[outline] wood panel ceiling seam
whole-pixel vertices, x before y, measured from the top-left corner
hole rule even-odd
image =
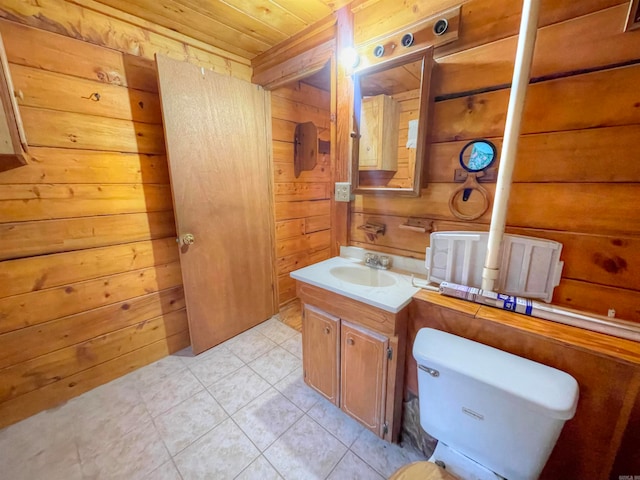
[[[301,28],[305,28],[309,23],[298,17],[294,14],[276,3],[269,0],[265,1],[259,1],[253,0],[248,2],[245,0],[220,0],[220,3],[227,5],[241,14],[253,19],[262,24],[267,25],[286,36],[281,41],[285,40],[294,34],[298,32]],[[271,14],[274,14],[274,7],[283,11],[284,15],[281,20],[276,21],[278,25],[290,26],[287,31],[277,27],[273,22],[277,18],[260,18],[261,16],[266,17]],[[189,2],[200,0],[181,0]],[[261,3],[265,5],[261,7]],[[245,5],[244,9],[241,5]],[[262,16],[259,12],[262,11]]]
[[[334,14],[329,14],[291,37],[285,42],[275,45],[268,50],[254,57],[251,61],[251,65],[254,70],[264,70],[284,61],[292,56],[298,55],[297,49],[307,49],[318,45],[326,41],[329,33],[331,38],[335,38],[335,27],[337,19]],[[287,51],[296,51],[295,55],[287,55]]]
[[[68,2],[125,22],[138,27],[204,51],[207,53],[215,55],[227,60],[235,62],[245,66],[250,66],[250,60],[244,56],[239,55],[189,36],[182,33],[149,21],[143,18],[117,9],[94,0],[65,0]],[[104,48],[108,48],[118,51],[118,50],[102,45],[98,45]]]
[[[288,42],[290,38],[334,12],[335,5],[317,0],[307,0],[303,2],[288,0],[271,1],[261,0],[250,2],[243,0],[218,0],[207,2],[200,0],[135,0],[131,2],[124,0],[66,0],[153,31],[158,27],[169,30],[247,59],[251,59],[277,45]],[[215,54],[225,57],[229,55],[216,50]],[[191,44],[194,43],[181,37],[179,41]],[[131,17],[139,17],[139,21]]]
[[[154,0],[136,0],[136,5],[126,0],[99,0],[101,3],[134,16],[143,15],[146,20],[215,46],[229,52],[248,58],[254,55],[257,50],[270,48],[269,44],[235,29],[218,20],[211,19],[187,7],[176,4],[171,0],[162,0],[170,5],[172,9],[158,4],[159,10],[153,7],[157,4]]]

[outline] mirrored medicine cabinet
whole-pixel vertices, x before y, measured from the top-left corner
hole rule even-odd
[[[352,179],[355,193],[390,193],[415,196],[420,194],[422,170],[427,147],[428,112],[430,100],[429,88],[433,61],[433,47],[358,70],[353,76],[354,96],[352,143]]]

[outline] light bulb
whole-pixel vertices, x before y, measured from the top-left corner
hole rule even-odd
[[[340,61],[343,66],[348,69],[355,68],[359,63],[359,57],[358,53],[355,49],[351,47],[347,47],[341,51],[340,56]]]

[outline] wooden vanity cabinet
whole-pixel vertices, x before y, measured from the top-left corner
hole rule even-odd
[[[340,370],[342,410],[358,420],[373,432],[384,434],[384,422],[386,393],[385,388],[387,373],[387,352],[389,343],[388,338],[344,321],[341,326],[341,349]]]
[[[385,440],[397,442],[401,424],[407,308],[396,314],[385,311],[311,285],[298,281],[297,292],[303,303],[303,319],[302,323],[304,379],[307,384],[359,422]]]
[[[335,405],[339,406],[339,359],[340,319],[307,305],[303,311],[302,333],[303,339],[303,366],[305,382],[311,386]]]

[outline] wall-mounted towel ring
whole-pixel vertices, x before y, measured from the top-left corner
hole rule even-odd
[[[485,175],[485,171],[495,162],[497,155],[497,151],[495,145],[491,142],[485,139],[476,139],[466,144],[462,149],[460,153],[459,160],[460,164],[467,173],[467,177],[462,186],[455,190],[449,200],[449,208],[453,215],[460,219],[468,221],[477,219],[483,215],[488,209],[490,201],[488,191],[479,185],[477,178]],[[462,201],[467,202],[471,195],[473,190],[477,190],[482,197],[482,208],[478,211],[471,214],[467,214],[460,211],[456,204],[456,199],[460,192],[462,192]]]
[[[458,218],[467,221],[474,220],[482,216],[488,210],[490,202],[489,197],[489,192],[477,182],[477,174],[469,172],[467,178],[464,183],[454,191],[449,200],[449,208],[452,214]],[[477,212],[469,214],[464,213],[459,210],[456,204],[456,199],[462,192],[462,200],[466,202],[474,189],[479,192],[482,198],[482,207]]]

